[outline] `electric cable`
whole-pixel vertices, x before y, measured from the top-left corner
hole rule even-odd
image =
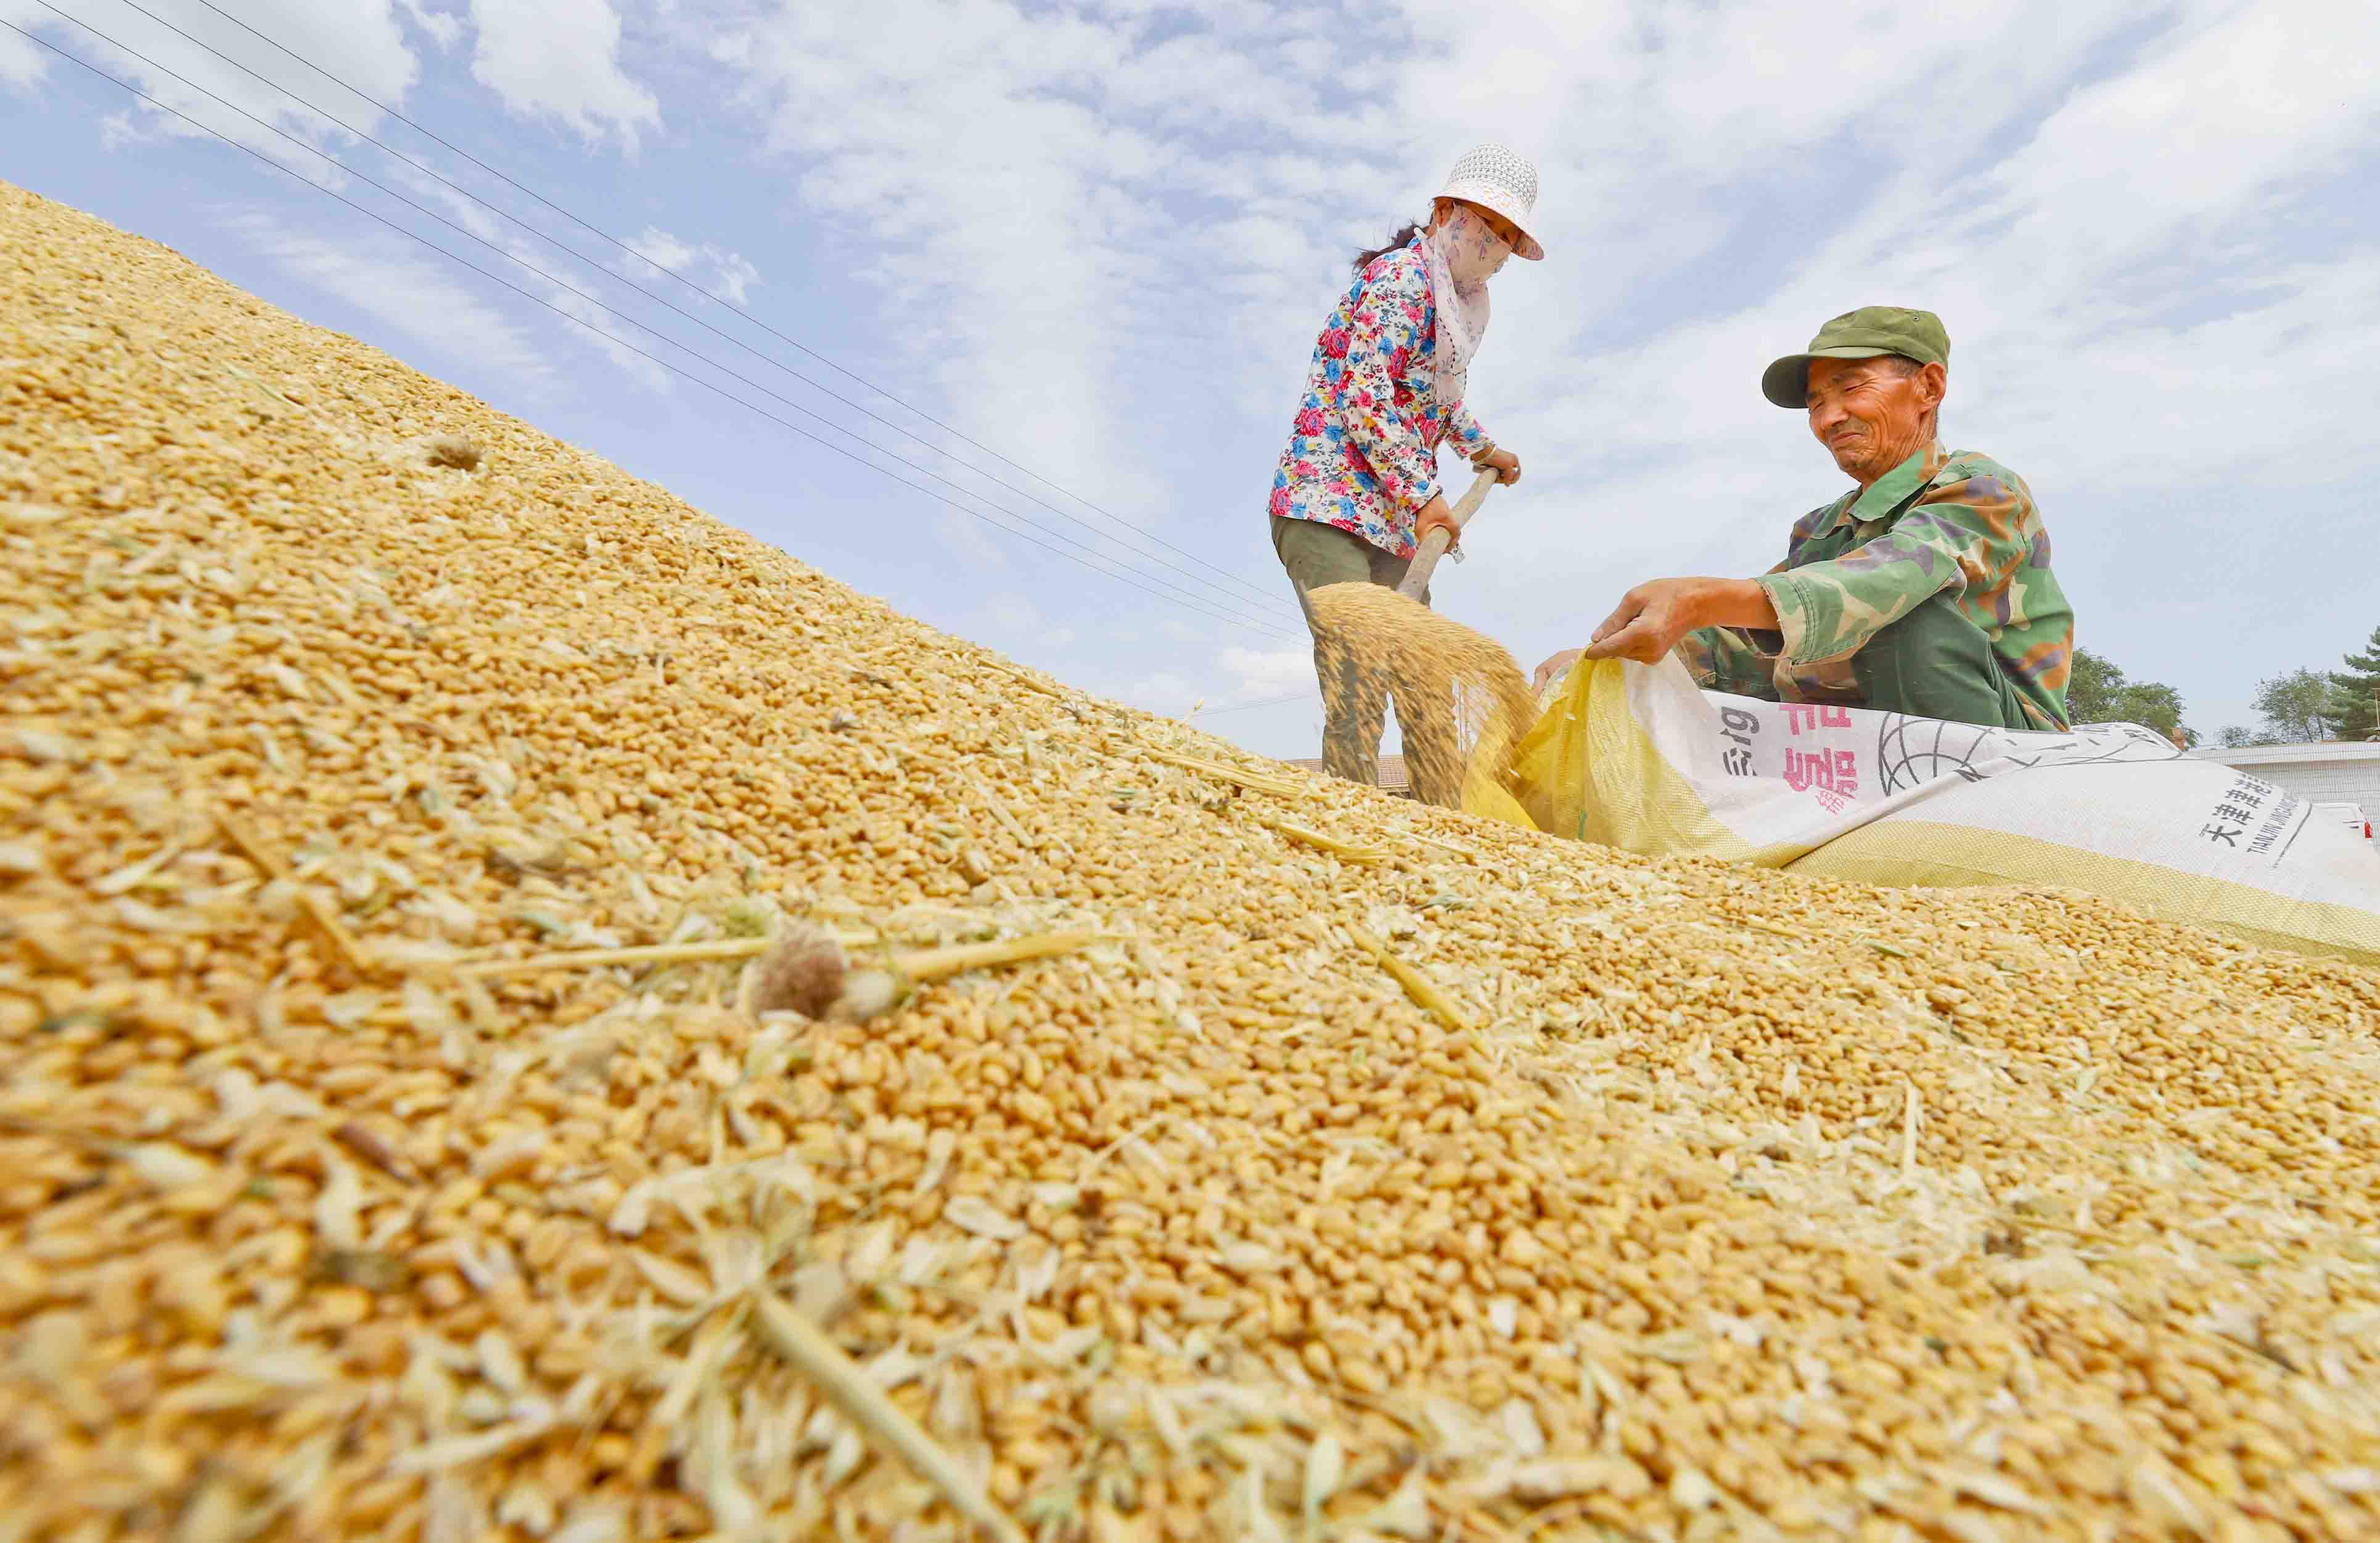
[[[206,8],[368,105],[407,127],[699,297],[726,305],[751,324],[939,429],[1115,524],[1235,583],[1269,605],[1280,603],[1274,590],[1236,575],[1086,499],[996,449],[964,433],[773,326],[742,306],[708,292],[702,286],[358,88],[209,0],[199,0]],[[130,0],[121,2],[359,139],[363,140],[584,262],[593,261],[457,185],[431,167],[358,129]],[[900,425],[836,393],[722,331],[718,334],[840,402],[1006,489],[1078,524],[1086,523],[1026,490],[1018,488]],[[688,316],[715,333],[707,322]]]
[[[219,140],[431,249],[439,255],[603,339],[831,451],[1032,545],[1158,598],[1229,624],[1285,637],[1294,635],[1284,629],[1271,629],[1138,581],[1143,577],[1106,567],[1040,541],[921,484],[914,482],[648,351],[612,335],[565,310],[446,249],[332,188],[326,188],[253,147],[242,143],[11,21],[0,18],[0,25]],[[967,496],[981,500],[981,495],[961,488]],[[1000,514],[1020,519],[1010,511],[999,509]]]
[[[1051,538],[1122,567],[1129,568],[1129,565],[1111,555],[1052,529],[1029,516],[997,504],[977,490],[965,487],[915,461],[888,447],[880,444],[822,416],[765,385],[710,358],[699,351],[662,333],[646,323],[611,305],[596,296],[520,257],[516,252],[510,251],[473,231],[425,206],[414,200],[347,164],[338,157],[321,148],[310,144],[277,126],[263,119],[183,76],[75,17],[69,15],[45,0],[36,0],[44,7],[91,36],[147,66],[151,68],[204,97],[228,111],[234,113],[262,128],[277,136],[309,154],[321,160],[402,203],[415,212],[475,242],[507,261],[610,314],[697,360],[783,405],[789,408],[851,438],[873,450],[955,491],[991,505],[1005,516],[1036,529]],[[1284,636],[1290,635],[1286,630],[1273,625],[1270,618],[1248,613],[1245,609],[1246,603],[1226,591],[1219,591],[1224,598],[1218,600],[1182,589],[1180,586],[1166,578],[1154,574],[1140,573],[1140,577],[1149,579],[1165,589],[1174,592],[1185,599],[1196,601],[1210,610],[1220,609],[1234,612],[1246,624],[1260,629],[1279,632]],[[1205,584],[1209,589],[1218,588],[1210,583],[1164,562],[1160,557],[1154,560],[1173,572],[1195,582]],[[600,335],[606,336],[610,341],[627,346],[617,337],[602,333],[601,329],[595,329]],[[431,249],[439,251],[444,255],[453,255],[432,245]],[[1147,558],[1150,554],[1135,553],[1135,556]],[[1075,520],[1075,525],[1083,525],[1082,521]],[[1060,512],[1061,517],[1072,519]],[[178,115],[189,121],[187,115]],[[1102,533],[1093,530],[1095,536]],[[1083,526],[1087,530],[1092,528]],[[143,10],[143,15],[151,14]],[[226,138],[218,134],[217,138]],[[644,350],[635,350],[640,353]]]

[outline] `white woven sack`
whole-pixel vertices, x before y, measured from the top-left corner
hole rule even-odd
[[[2010,732],[1865,710],[1773,703],[1700,691],[1675,658],[1655,667],[1626,666],[1627,710],[1669,770],[1687,785],[1709,820],[1736,839],[1696,844],[1716,851],[1741,843],[1749,860],[1815,874],[1907,885],[2044,885],[2077,888],[2128,903],[2164,919],[2212,927],[2273,944],[2380,964],[2380,848],[2340,823],[2316,819],[2308,802],[2260,779],[2187,755],[2154,731],[2132,724],[2095,725],[2066,734]]]

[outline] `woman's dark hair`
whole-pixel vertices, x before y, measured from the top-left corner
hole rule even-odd
[[[1353,262],[1353,272],[1359,275],[1377,259],[1403,248],[1422,230],[1418,222],[1409,222],[1395,233],[1384,246],[1357,253]]]

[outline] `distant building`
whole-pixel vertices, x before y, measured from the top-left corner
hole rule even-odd
[[[1383,790],[1400,796],[1411,797],[1410,780],[1401,755],[1383,755],[1378,759],[1378,784]],[[1319,759],[1301,759],[1290,763],[1319,774],[1324,771],[1324,763]]]
[[[2380,821],[2380,742],[2325,742],[2231,748],[2201,747],[2195,756],[2247,772],[2310,802],[2350,802],[2360,805],[2369,816]]]

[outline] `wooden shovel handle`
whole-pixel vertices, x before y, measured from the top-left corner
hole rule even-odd
[[[1399,594],[1418,601],[1426,591],[1435,566],[1451,544],[1451,539],[1442,528],[1433,528],[1423,539],[1402,581],[1397,587]],[[1482,504],[1488,490],[1501,480],[1498,471],[1491,468],[1479,469],[1473,484],[1450,512],[1451,520],[1458,531],[1467,525]]]

